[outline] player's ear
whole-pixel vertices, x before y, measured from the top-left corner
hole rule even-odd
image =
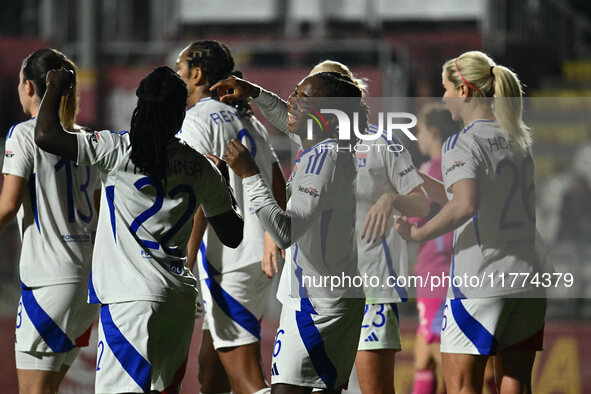
[[[463,84],[461,84],[458,89],[461,97],[468,97],[469,95],[469,89],[467,85]]]
[[[199,67],[193,67],[190,72],[190,80],[196,85],[206,84],[207,80],[201,68]]]
[[[30,80],[26,80],[24,81],[25,87],[25,92],[27,95],[28,96],[33,97],[35,94],[35,87],[32,81]]]

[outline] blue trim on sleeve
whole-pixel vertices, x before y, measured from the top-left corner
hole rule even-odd
[[[480,354],[485,355],[494,355],[497,351],[497,341],[493,334],[492,334],[466,310],[461,300],[455,300],[453,299],[449,302],[454,319],[461,330],[477,349]]]
[[[305,346],[311,361],[317,374],[329,389],[333,389],[336,382],[338,373],[335,367],[329,358],[327,353],[321,336],[312,318],[311,314],[301,311],[296,311],[295,314],[296,321],[300,336]]]
[[[206,257],[206,247],[203,241],[200,246],[200,250],[202,257],[202,264],[204,269],[207,273],[208,277],[205,281],[211,294],[213,299],[226,315],[259,340],[261,339],[261,327],[258,319],[244,306],[223,289],[215,280],[213,276],[220,274],[210,263]]]
[[[149,392],[151,387],[151,365],[133,346],[124,336],[114,322],[110,313],[109,305],[102,305],[100,312],[100,317],[106,341],[111,350],[121,365],[129,375],[144,392]]]
[[[72,341],[42,308],[34,297],[33,290],[21,282],[21,293],[23,305],[30,320],[40,335],[53,352],[60,353],[67,352],[73,349],[75,346]]]

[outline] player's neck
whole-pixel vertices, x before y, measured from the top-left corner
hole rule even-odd
[[[464,128],[476,120],[483,119],[487,119],[494,120],[495,118],[494,114],[491,107],[489,106],[478,105],[478,106],[473,107],[466,110],[462,117]]]
[[[202,85],[196,88],[191,94],[188,99],[187,104],[188,102],[188,107],[192,107],[193,106],[202,99],[206,98],[210,98],[213,95],[206,86]]]
[[[31,116],[31,118],[36,118],[38,115],[39,110],[40,106],[40,103],[36,103],[36,104],[31,105],[29,112]]]

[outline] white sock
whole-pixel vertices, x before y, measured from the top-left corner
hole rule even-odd
[[[271,389],[270,387],[266,387],[259,390],[252,394],[269,394],[271,393]]]

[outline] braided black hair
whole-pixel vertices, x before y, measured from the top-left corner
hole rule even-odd
[[[132,116],[130,134],[131,150],[130,159],[140,171],[146,173],[151,177],[153,182],[160,182],[166,184],[166,176],[169,164],[168,159],[167,146],[181,128],[185,113],[186,102],[188,93],[186,85],[182,79],[169,67],[164,66],[157,68],[142,80],[136,92],[138,99],[137,105]]]
[[[23,75],[23,79],[31,81],[35,89],[35,93],[39,98],[43,98],[46,90],[46,76],[49,70],[62,69],[71,70],[74,74],[72,90],[70,93],[62,98],[60,106],[60,119],[64,127],[68,130],[72,130],[74,127],[75,118],[78,110],[76,81],[77,69],[74,63],[61,52],[51,48],[43,48],[32,53],[23,60],[21,71]]]
[[[358,113],[359,127],[360,131],[366,130],[368,125],[369,113],[369,108],[363,98],[363,90],[359,88],[351,78],[337,72],[322,72],[311,75],[309,78],[313,78],[319,81],[323,86],[323,94],[325,97],[338,98],[348,98],[341,100],[331,100],[326,104],[328,109],[332,106],[343,111],[348,114]],[[351,115],[349,119],[354,119]]]
[[[226,78],[230,76],[235,65],[233,58],[227,46],[217,41],[209,40],[193,42],[188,48],[188,52],[186,58],[189,68],[200,67],[202,72],[207,79],[208,84],[210,87],[218,81]]]

